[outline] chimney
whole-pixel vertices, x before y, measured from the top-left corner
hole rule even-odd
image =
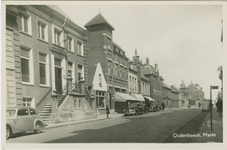
[[[146,58],[146,65],[149,65],[149,58]]]

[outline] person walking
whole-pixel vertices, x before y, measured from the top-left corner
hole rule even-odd
[[[216,104],[217,110],[218,114],[219,112],[219,117],[222,117],[223,105],[223,103],[221,93],[219,93],[218,96]]]
[[[163,101],[162,104],[162,108],[164,112],[165,107],[165,103]]]
[[[110,110],[109,111],[109,106],[107,104],[106,109],[107,118],[109,118]]]

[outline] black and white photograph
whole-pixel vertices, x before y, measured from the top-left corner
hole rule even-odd
[[[23,3],[4,1],[2,5],[2,99],[2,140],[3,148],[17,144],[36,144],[43,146],[50,144],[55,144],[55,146],[85,144],[140,144],[157,146],[183,144],[216,144],[216,148],[222,148],[225,142],[223,136],[225,110],[223,99],[224,63],[226,51],[225,41],[226,17],[224,10],[224,2],[177,3],[165,2],[160,3],[146,2],[100,2],[96,1],[88,2],[46,2],[42,1],[35,3],[27,1]]]

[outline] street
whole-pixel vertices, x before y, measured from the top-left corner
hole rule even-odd
[[[88,122],[61,127],[47,129],[42,132],[44,133],[38,134],[28,133],[15,136],[6,141],[9,143],[164,143],[172,143],[177,138],[173,138],[173,134],[188,133],[193,134],[199,133],[203,122],[207,118],[208,112],[201,112],[200,108],[187,108],[183,109],[170,109],[163,111],[158,112],[154,112],[147,114],[135,116],[129,116],[103,120]],[[177,142],[185,142],[186,138],[178,138]],[[193,143],[197,138],[191,138]]]

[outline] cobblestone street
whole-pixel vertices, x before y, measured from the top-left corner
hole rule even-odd
[[[201,112],[201,109],[195,108],[189,109],[176,109],[150,113],[145,115],[121,117],[96,121],[77,124],[49,129],[40,134],[26,134],[11,138],[6,142],[11,143],[75,143],[138,143],[158,143],[167,142],[172,142],[170,137],[177,131],[182,130],[182,127],[186,127],[188,133],[199,133],[201,126],[203,122],[206,118],[208,114],[207,112]],[[191,128],[188,128],[188,124],[192,126]],[[192,141],[195,142],[196,138]],[[194,124],[191,124],[193,120]],[[182,142],[185,140],[182,138]],[[178,142],[181,142],[179,139]]]

